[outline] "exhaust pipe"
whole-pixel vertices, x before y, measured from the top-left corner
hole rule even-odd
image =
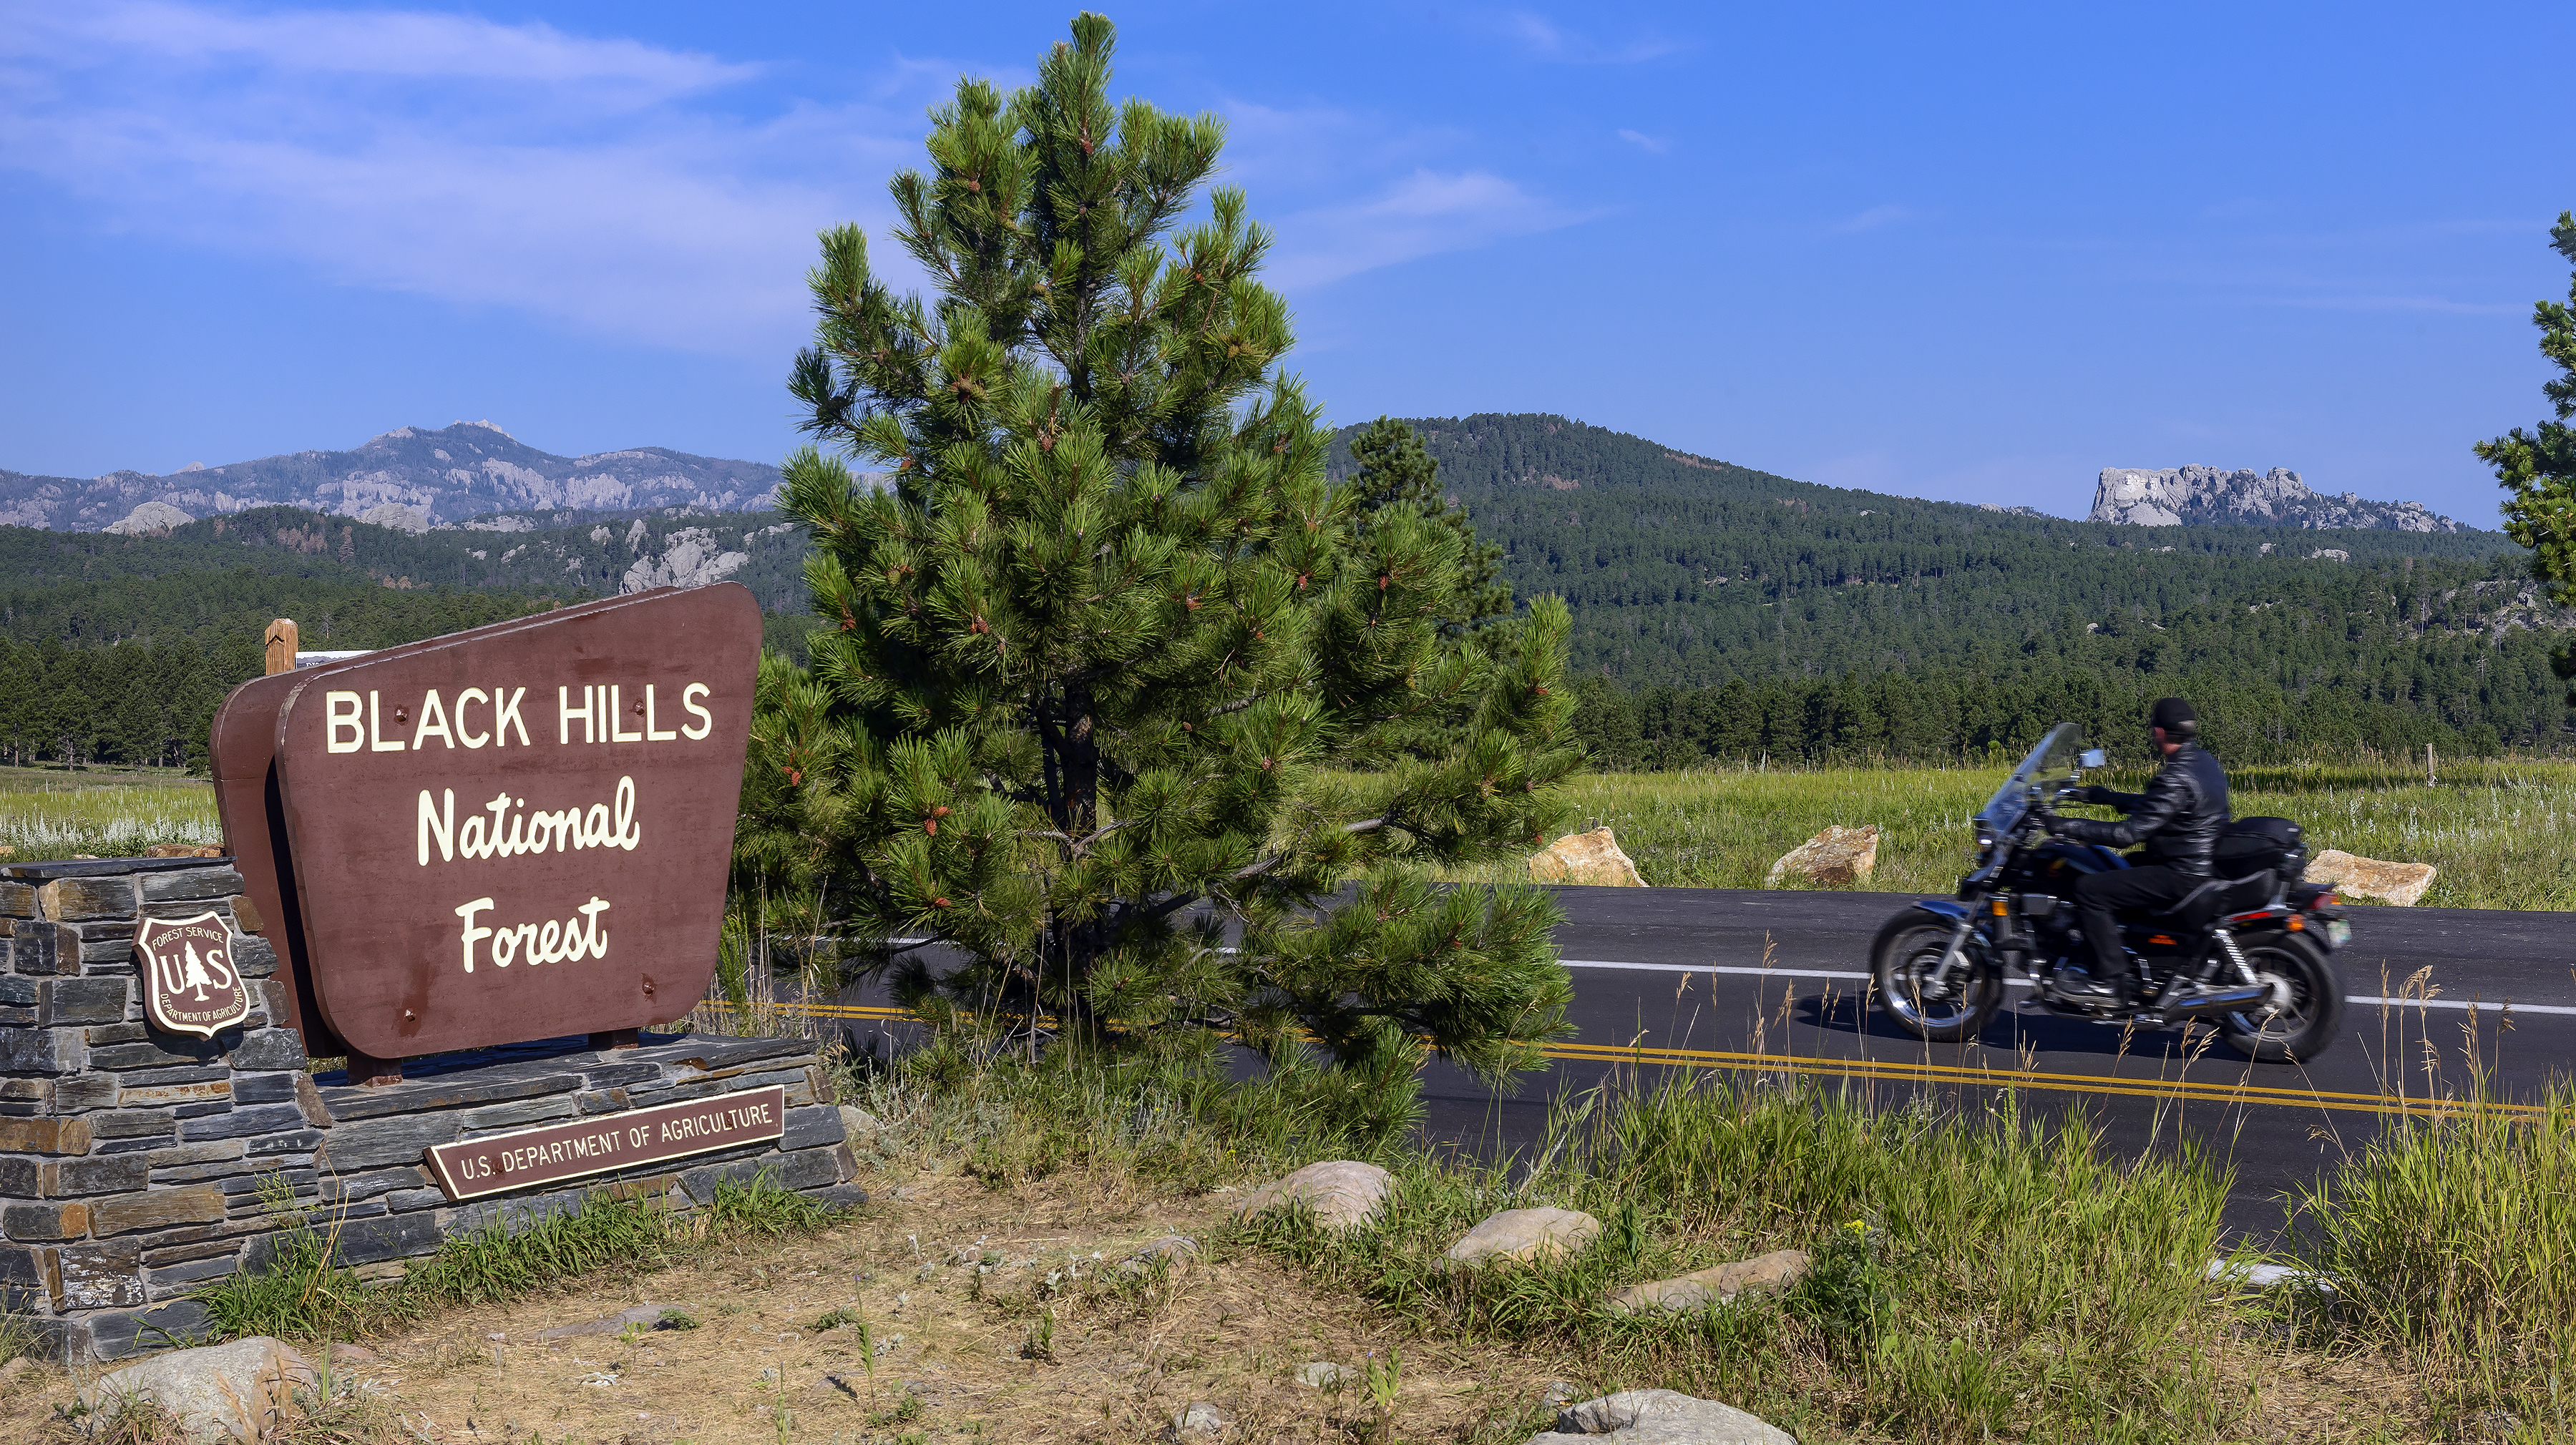
[[[2162,1006],[2158,1011],[2169,1017],[2216,1013],[2238,1012],[2263,1003],[2270,997],[2271,989],[2261,985],[2246,985],[2220,989],[2204,989]]]

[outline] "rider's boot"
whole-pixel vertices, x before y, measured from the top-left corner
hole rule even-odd
[[[2056,993],[2062,1001],[2076,1004],[2111,1007],[2123,1006],[2128,1002],[2129,982],[2125,976],[2095,977],[2089,968],[2079,965],[2069,965],[2061,973],[2056,985]]]

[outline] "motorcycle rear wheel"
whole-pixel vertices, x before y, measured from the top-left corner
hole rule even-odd
[[[2221,1038],[2231,1049],[2258,1063],[2296,1063],[2314,1058],[2331,1044],[2339,1026],[2345,993],[2325,953],[2303,937],[2285,932],[2259,935],[2242,941],[2241,948],[2258,981],[2271,985],[2287,1001],[2281,1009],[2222,1014],[2216,1018]]]
[[[1977,1036],[1999,1007],[2005,992],[1998,972],[1964,956],[1951,970],[1944,994],[1926,994],[1923,984],[1942,959],[1956,925],[1911,909],[1891,919],[1879,932],[1872,949],[1872,973],[1883,1007],[1901,1028],[1930,1042],[1956,1042]]]

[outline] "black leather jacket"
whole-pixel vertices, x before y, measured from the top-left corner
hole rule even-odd
[[[2219,760],[2196,744],[2186,743],[2167,760],[2139,795],[2120,793],[2095,786],[2084,790],[2086,801],[2111,805],[2128,816],[2117,822],[2080,819],[2060,819],[2055,832],[2079,842],[2125,847],[2144,844],[2144,863],[2163,866],[2186,876],[2209,877],[2215,844],[2231,818],[2226,780]]]

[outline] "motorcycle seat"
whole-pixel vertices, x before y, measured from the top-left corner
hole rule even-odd
[[[2204,881],[2170,907],[2145,913],[2146,920],[2184,929],[2201,929],[2220,916],[2260,907],[2271,899],[2276,889],[2279,874],[2269,869],[2239,879],[2216,877]]]

